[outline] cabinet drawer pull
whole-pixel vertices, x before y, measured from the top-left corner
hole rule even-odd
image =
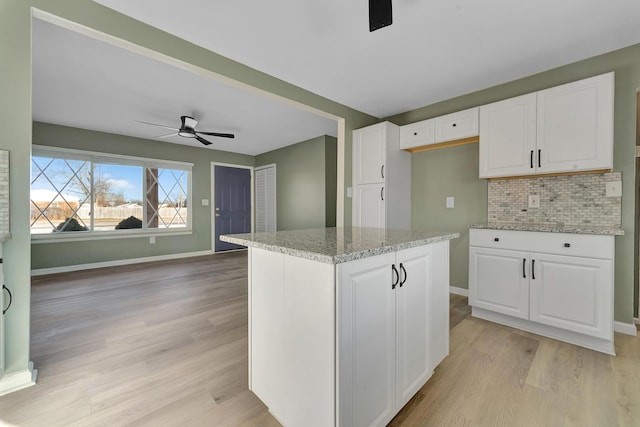
[[[400,280],[399,286],[402,287],[406,281],[407,279],[407,272],[403,264],[404,263],[400,263],[400,271],[404,273],[404,278],[401,282]]]
[[[458,125],[455,123],[453,123],[452,126],[455,127]]]
[[[381,187],[381,200],[384,201],[384,187]]]
[[[532,280],[535,280],[535,259],[532,259],[531,270],[531,276]]]
[[[416,132],[414,132],[413,135],[416,136],[419,134]]]
[[[523,258],[522,273],[523,271],[523,278],[526,278],[526,266],[525,268],[526,264],[526,258]]]
[[[392,264],[392,290],[395,289],[398,284],[400,277],[400,275],[395,265],[396,264]],[[394,278],[395,275],[395,280]]]
[[[564,247],[567,248],[568,248],[572,245],[569,243],[564,243]]]
[[[384,165],[382,165],[381,168],[381,178],[384,179]]]
[[[495,237],[494,240],[496,242],[498,242],[500,239],[497,237]]]

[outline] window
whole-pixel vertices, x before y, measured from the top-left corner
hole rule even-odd
[[[33,150],[31,176],[31,234],[43,238],[79,235],[133,234],[143,232],[165,232],[190,230],[191,221],[189,213],[192,164],[123,156],[119,156],[73,150],[34,146]]]

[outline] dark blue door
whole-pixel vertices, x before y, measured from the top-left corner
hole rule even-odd
[[[249,169],[220,166],[214,166],[215,192],[214,211],[215,221],[215,252],[243,248],[242,246],[220,241],[219,235],[251,232],[251,178]]]

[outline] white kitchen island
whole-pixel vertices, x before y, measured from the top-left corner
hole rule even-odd
[[[332,228],[221,236],[223,241],[248,246],[249,344],[249,387],[268,407],[271,413],[285,426],[354,426],[385,425],[429,379],[434,369],[449,352],[449,240],[460,236],[456,233],[355,228]]]

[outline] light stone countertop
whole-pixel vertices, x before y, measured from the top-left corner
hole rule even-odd
[[[617,227],[603,227],[583,225],[556,225],[542,224],[520,223],[486,223],[482,224],[472,224],[468,228],[477,229],[485,229],[504,230],[521,231],[544,232],[578,234],[601,235],[624,235],[624,230]]]
[[[355,227],[351,228],[326,228],[228,235],[219,236],[221,241],[282,253],[293,256],[331,264],[343,263],[394,251],[416,247],[458,238],[460,233],[404,230],[395,230],[372,228]]]

